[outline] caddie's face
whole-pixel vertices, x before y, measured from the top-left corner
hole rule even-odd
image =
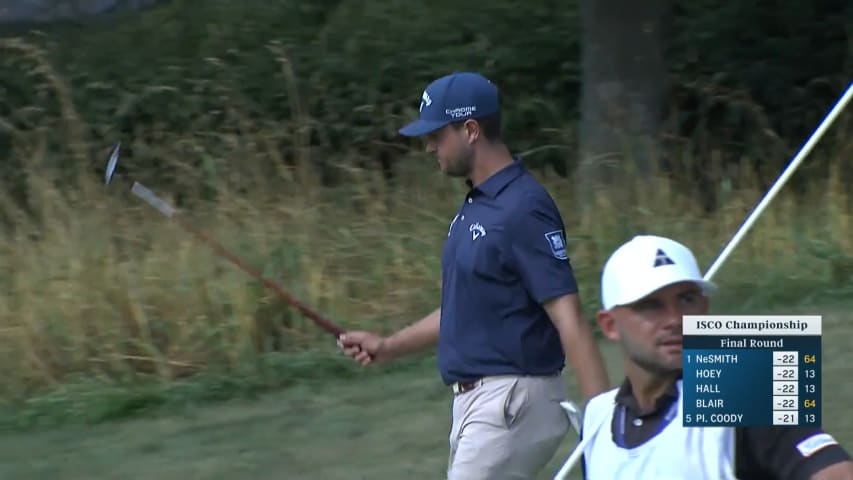
[[[607,337],[621,343],[627,361],[647,371],[662,375],[674,373],[682,369],[682,316],[687,315],[699,315],[707,313],[709,304],[700,287],[690,281],[667,286],[630,305],[617,307],[607,312],[600,312],[598,318],[602,330]]]
[[[465,177],[469,175],[472,169],[474,150],[469,138],[467,126],[458,127],[453,125],[449,125],[427,136],[427,151],[436,154],[441,171],[451,177]]]

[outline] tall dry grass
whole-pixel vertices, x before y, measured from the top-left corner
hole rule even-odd
[[[334,345],[331,338],[278,302],[271,293],[118,186],[105,187],[90,166],[101,165],[110,147],[89,139],[61,78],[40,55],[31,55],[62,111],[47,128],[17,133],[14,156],[25,161],[31,212],[24,212],[7,194],[0,199],[0,208],[14,226],[1,234],[0,361],[6,372],[0,384],[0,399],[19,399],[76,375],[129,379],[142,375],[171,380],[212,368],[233,368],[265,350]],[[378,171],[353,166],[350,158],[340,158],[337,170],[344,182],[333,188],[322,188],[312,151],[299,141],[312,126],[309,111],[288,122],[252,119],[241,110],[241,99],[223,86],[220,104],[230,121],[241,126],[242,135],[208,131],[192,137],[177,137],[165,130],[130,145],[136,155],[123,161],[141,163],[155,157],[172,159],[172,173],[185,191],[151,188],[171,200],[180,194],[193,200],[181,214],[260,268],[297,297],[346,327],[389,331],[409,323],[436,306],[439,299],[440,252],[448,224],[465,192],[462,183],[441,177],[433,161],[414,152],[402,157],[397,180],[387,183]],[[841,174],[851,147],[844,124],[826,137],[830,181],[813,181],[799,200],[787,189],[780,194],[725,265],[717,281],[729,289],[732,305],[802,299],[804,285],[819,289],[849,281],[851,272],[838,268],[853,251],[851,196]],[[575,214],[571,184],[553,174],[537,172],[561,208],[567,225],[572,260],[578,276],[587,313],[591,315],[598,302],[598,274],[607,256],[619,244],[637,233],[650,232],[674,237],[692,247],[706,269],[764,193],[750,186],[728,191],[720,178],[721,206],[714,214],[705,214],[696,195],[664,174],[649,183],[629,182],[596,194],[583,214]],[[299,155],[295,167],[286,167],[280,152],[271,146],[284,137],[296,142]],[[61,171],[45,168],[57,154],[47,146],[58,142],[76,167]],[[194,184],[216,189],[215,200],[206,201]],[[742,168],[741,185],[758,185],[750,169]],[[711,163],[714,155],[685,160]],[[189,168],[200,158],[208,169]],[[22,52],[33,52],[21,43],[13,45]]]

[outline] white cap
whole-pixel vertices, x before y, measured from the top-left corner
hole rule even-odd
[[[605,264],[601,281],[601,290],[603,309],[608,310],[616,306],[629,304],[639,300],[667,285],[687,281],[694,282],[702,288],[705,295],[711,294],[716,288],[715,284],[704,280],[693,254],[686,246],[668,238],[649,235],[639,235],[619,247],[611,256]]]

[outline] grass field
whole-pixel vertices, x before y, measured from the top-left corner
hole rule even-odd
[[[359,479],[442,478],[446,463],[450,393],[439,381],[430,356],[407,360],[405,368],[364,371],[359,377],[340,381],[320,381],[265,395],[255,400],[242,400],[151,415],[143,418],[89,427],[68,427],[4,436],[0,441],[0,479],[137,479],[180,480],[205,479]],[[771,313],[823,314],[823,416],[825,429],[847,445],[853,444],[853,419],[844,414],[853,395],[853,388],[846,385],[850,370],[847,355],[853,336],[853,315],[836,305],[827,308],[805,306]],[[550,478],[575,445],[577,437],[571,432],[541,478]],[[622,375],[619,353],[611,342],[602,344],[613,382]],[[569,374],[565,375],[573,393],[577,390]]]

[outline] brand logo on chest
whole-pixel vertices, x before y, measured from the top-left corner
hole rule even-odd
[[[486,231],[484,227],[477,222],[470,225],[469,230],[472,234],[472,241],[477,240],[478,238],[486,235]]]

